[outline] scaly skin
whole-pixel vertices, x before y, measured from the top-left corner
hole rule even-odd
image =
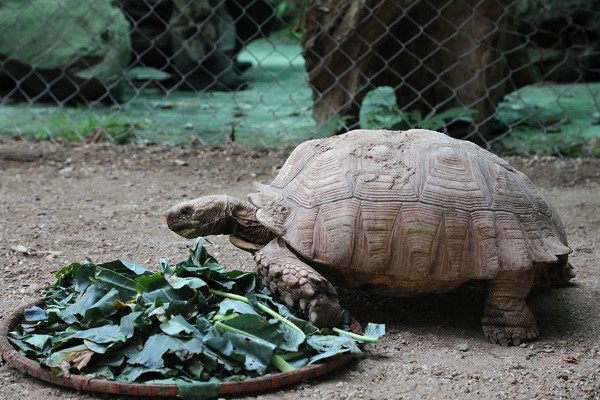
[[[274,239],[275,235],[263,226],[256,218],[257,208],[248,202],[224,195],[213,195],[182,202],[169,209],[165,214],[168,227],[176,233],[187,238],[194,238],[202,236],[225,234],[230,234],[250,242],[258,244],[265,244]]]
[[[341,321],[342,311],[338,301],[338,296],[332,284],[311,267],[303,262],[293,253],[287,247],[281,238],[272,241],[255,254],[255,260],[258,266],[258,272],[263,282],[275,296],[282,300],[286,305],[306,318],[314,325],[321,327],[334,327]]]
[[[530,290],[533,283],[534,270],[517,273],[502,273],[488,283],[490,289],[486,301],[482,323],[484,333],[491,342],[505,346],[512,345],[516,346],[523,342],[535,339],[539,334],[534,316],[525,302],[525,298]]]

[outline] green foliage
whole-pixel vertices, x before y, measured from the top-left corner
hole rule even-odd
[[[57,282],[45,289],[46,298],[42,306],[24,310],[25,321],[8,334],[9,339],[20,352],[59,374],[77,373],[92,378],[103,378],[124,382],[177,384],[180,389],[180,397],[200,399],[215,396],[220,381],[253,377],[279,371],[289,371],[317,361],[347,353],[357,356],[362,354],[356,343],[366,338],[332,334],[329,330],[322,331],[296,316],[286,307],[274,299],[255,274],[239,271],[228,271],[208,253],[199,238],[186,260],[173,265],[161,259],[162,271],[156,272],[122,259],[102,264],[73,263],[56,272]],[[371,324],[366,330],[375,338],[384,334],[383,325]]]
[[[600,113],[597,106],[600,99],[600,84],[591,83],[584,85],[557,85],[541,84],[529,86],[507,95],[503,102],[499,104],[497,118],[507,126],[513,127],[510,132],[498,138],[492,145],[492,149],[496,152],[504,154],[537,155],[552,155],[566,157],[600,157]]]
[[[71,141],[81,141],[86,135],[99,128],[103,130],[106,138],[114,141],[118,143],[124,143],[129,141],[131,137],[131,130],[136,127],[116,116],[103,117],[105,116],[86,115],[82,112],[78,114],[69,114],[65,112],[57,112],[49,117],[46,124],[42,127],[38,127],[33,134],[34,139],[39,140],[44,140],[62,138]]]
[[[303,26],[302,26],[305,16],[306,9],[308,1],[306,0],[284,0],[276,2],[275,9],[275,14],[279,25],[283,25],[283,30],[286,34],[294,37],[300,39]]]
[[[472,122],[472,116],[478,112],[472,109],[466,109],[458,107],[448,109],[438,113],[433,111],[424,116],[420,110],[412,110],[408,111],[400,109],[396,103],[396,97],[392,88],[388,87],[380,87],[368,93],[363,103],[363,111],[361,114],[361,126],[367,129],[378,129],[405,130],[413,128],[427,129],[437,131],[441,130],[448,124],[455,121],[461,121]]]
[[[323,137],[331,135],[331,134],[343,131],[347,124],[352,118],[351,116],[338,116],[336,115],[321,125],[318,130],[317,135],[319,137]]]
[[[382,106],[369,113],[365,122],[365,129],[378,129],[405,130],[413,128],[417,128],[438,131],[442,129],[449,123],[456,121],[461,121],[472,122],[472,116],[478,112],[476,110],[460,108],[450,108],[438,114],[433,112],[423,116],[419,110],[407,111],[403,111],[395,106],[382,105]]]
[[[498,154],[521,155],[535,155],[539,156],[548,155],[560,157],[592,157],[596,158],[600,157],[600,138],[588,138],[576,131],[568,135],[548,134],[542,130],[522,127],[517,127],[511,133],[492,144],[492,150]]]

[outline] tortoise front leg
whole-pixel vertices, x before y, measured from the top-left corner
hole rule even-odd
[[[331,283],[306,263],[302,262],[285,244],[280,238],[270,242],[262,249],[256,252],[255,258],[258,268],[258,272],[264,283],[274,295],[295,311],[307,318],[310,322],[318,327],[334,327],[341,321],[342,311],[338,301],[338,295]]]
[[[522,342],[536,338],[539,334],[534,316],[525,302],[525,298],[529,292],[533,283],[533,271],[518,273],[503,273],[489,282],[489,293],[486,301],[482,323],[484,333],[492,343],[497,343],[504,346],[511,345],[518,345]]]

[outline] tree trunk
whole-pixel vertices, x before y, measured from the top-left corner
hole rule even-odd
[[[420,110],[422,115],[435,114],[456,107],[478,111],[471,126],[449,126],[449,133],[461,137],[470,137],[476,141],[484,141],[490,137],[497,104],[507,91],[530,82],[531,78],[525,72],[517,83],[511,76],[511,65],[521,67],[524,63],[516,46],[517,40],[507,1],[491,0],[450,0],[446,1],[418,0],[312,0],[306,14],[306,27],[302,44],[310,84],[313,90],[313,114],[319,127],[333,132],[329,125],[337,118],[343,121],[346,129],[358,127],[358,117],[362,101],[367,92],[378,86],[391,86],[395,90],[399,108],[405,110]]]

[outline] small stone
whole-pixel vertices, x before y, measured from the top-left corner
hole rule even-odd
[[[467,343],[460,343],[455,346],[455,349],[459,351],[464,352],[468,351],[469,347]]]
[[[11,250],[12,250],[19,253],[25,254],[29,254],[29,249],[25,246],[20,244],[18,245],[11,246]]]
[[[75,169],[74,168],[73,166],[68,166],[63,168],[58,171],[59,174],[66,174],[71,172]]]
[[[34,293],[35,293],[41,290],[42,288],[42,286],[36,283],[34,283],[29,286],[29,290]]]

